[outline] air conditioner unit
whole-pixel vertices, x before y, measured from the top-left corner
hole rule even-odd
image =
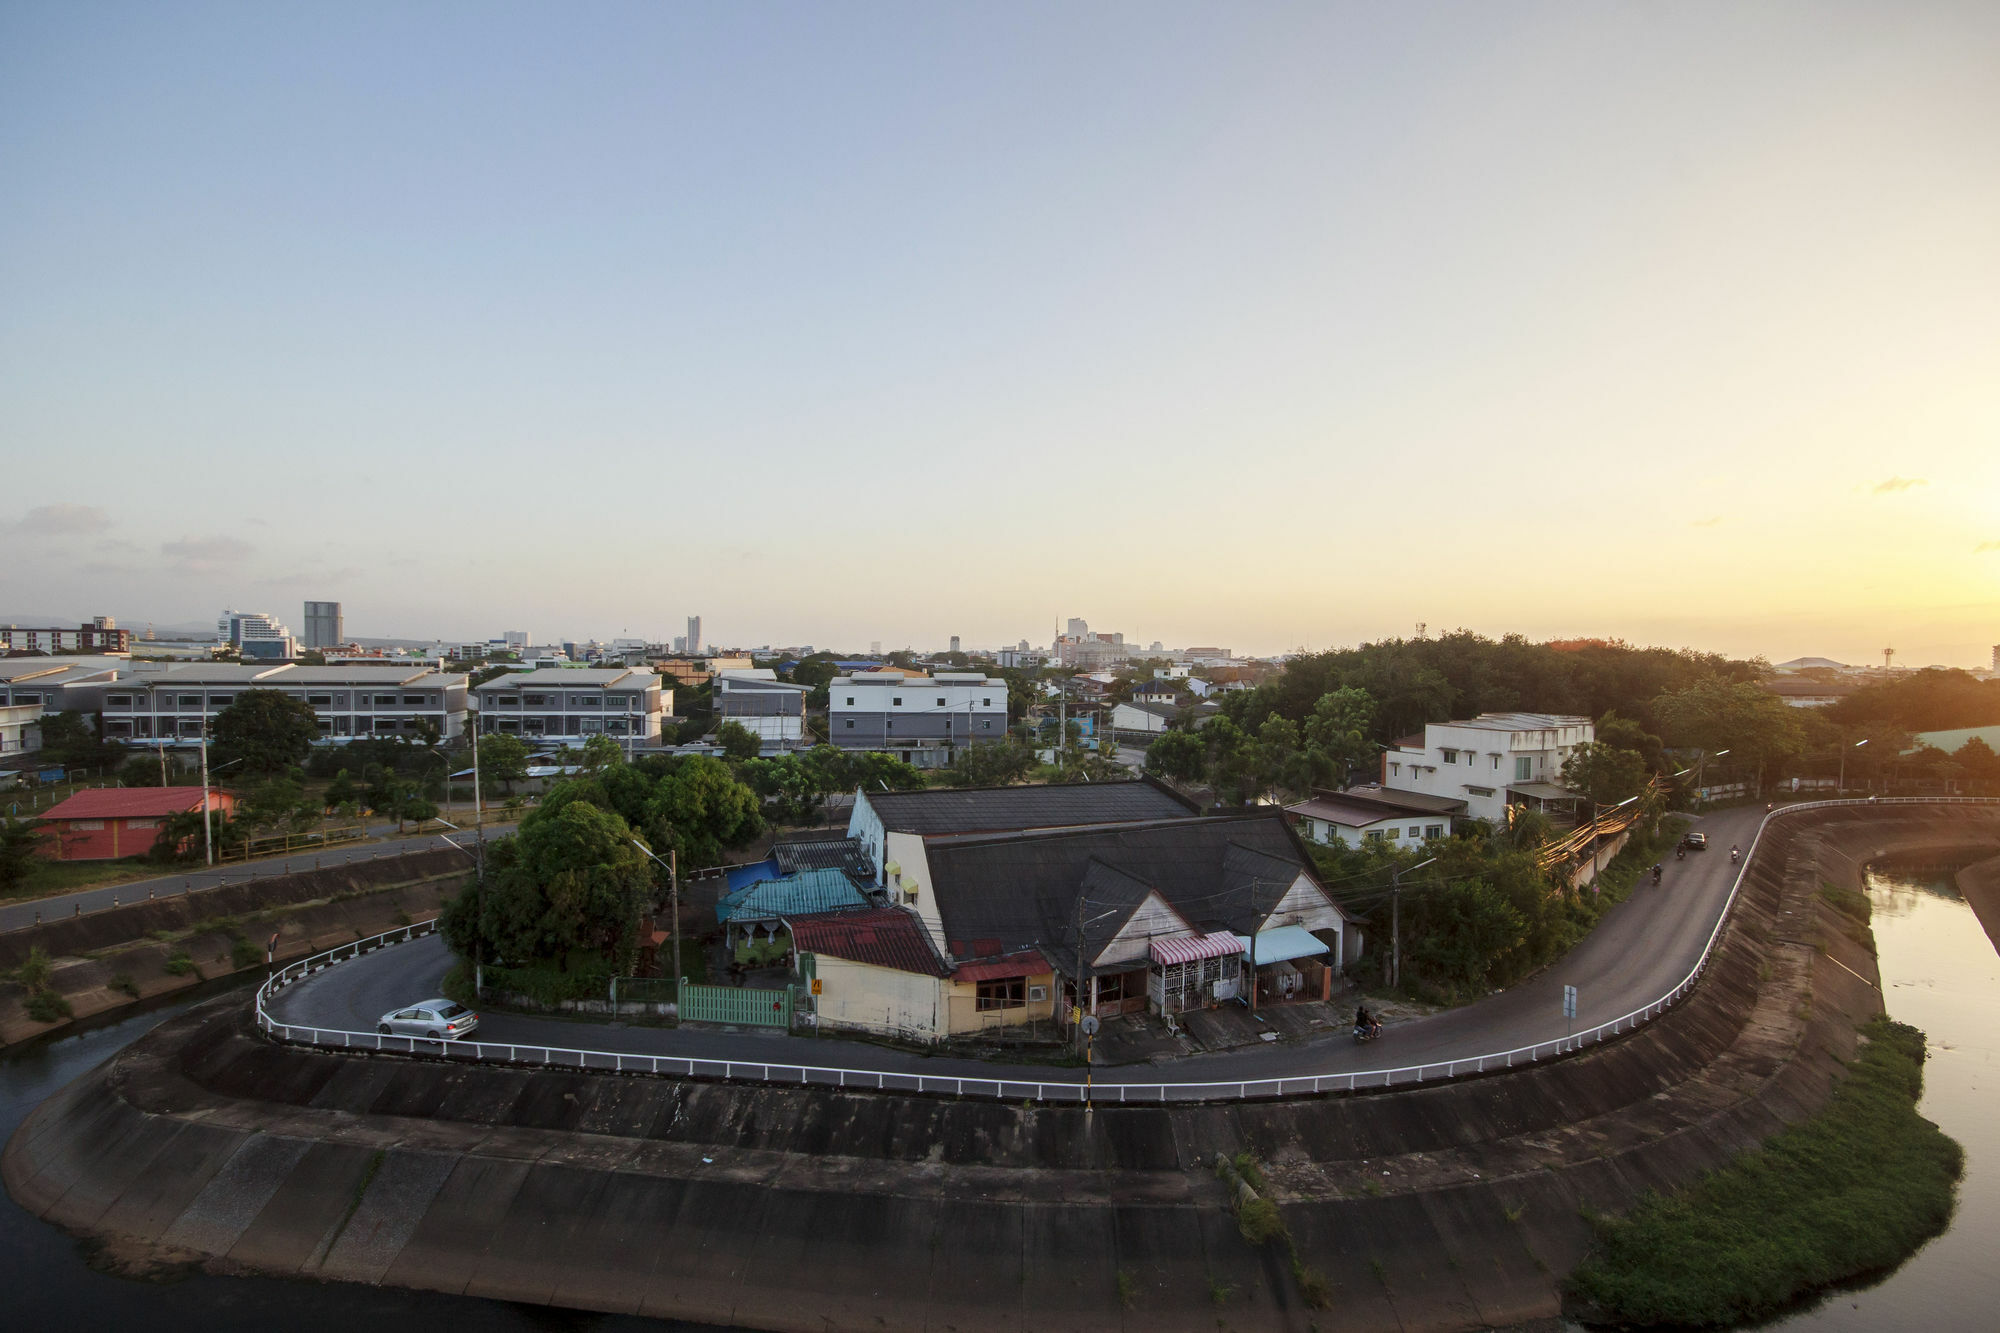
[[[1048,987],[1040,985],[1030,985],[1028,989],[1028,1001],[1033,1002],[1045,1002],[1048,997]]]

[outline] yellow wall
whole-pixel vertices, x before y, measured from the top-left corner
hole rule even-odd
[[[1042,986],[1048,997],[1041,1001],[1030,1001],[1025,1007],[979,1011],[977,1004],[977,983],[945,981],[941,983],[945,1011],[951,1035],[967,1034],[990,1028],[1024,1024],[1036,1020],[1049,1021],[1054,1015],[1056,989],[1053,973],[1024,978],[1027,987]]]

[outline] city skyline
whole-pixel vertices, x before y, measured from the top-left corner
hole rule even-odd
[[[521,622],[567,636],[667,638],[699,606],[719,642],[1039,644],[1067,614],[1143,639],[1268,653],[1455,628],[1842,660],[1985,665],[2000,630],[2000,210],[1989,147],[2000,112],[2000,11],[1974,4],[1606,10],[1544,5],[1363,9],[1020,6],[1001,13],[875,4],[832,13],[605,5],[590,20],[524,6],[270,13],[251,24],[231,5],[116,12],[22,4],[0,16],[0,169],[16,186],[0,215],[0,426],[10,478],[0,509],[0,606],[197,624],[234,605],[296,621],[305,598],[340,600],[356,637],[485,637]]]

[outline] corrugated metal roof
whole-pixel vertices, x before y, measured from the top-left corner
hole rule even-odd
[[[867,793],[862,794],[888,830],[926,834],[941,834],[1033,829],[1050,829],[1195,816],[1191,806],[1155,783],[1139,781]]]
[[[899,908],[881,908],[795,917],[788,919],[795,945],[801,951],[922,975],[943,977],[950,971],[937,953],[924,926],[914,914]]]
[[[87,789],[78,792],[44,812],[41,818],[55,820],[142,817],[160,817],[198,809],[202,803],[203,789],[197,785],[172,787]],[[211,788],[218,798],[223,794],[221,788]]]
[[[999,958],[978,960],[960,965],[950,973],[950,979],[959,982],[978,982],[1050,974],[1054,969],[1039,951],[1029,950]]]
[[[869,901],[844,873],[837,870],[813,870],[778,879],[762,879],[725,895],[719,900],[716,908],[719,921],[768,920],[869,907]]]

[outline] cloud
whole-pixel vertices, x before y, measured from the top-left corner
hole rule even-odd
[[[198,574],[212,573],[240,562],[252,553],[254,548],[236,538],[223,536],[182,539],[161,543],[160,551],[176,572]]]
[[[2000,552],[2000,541],[1987,541],[1981,543],[1975,547],[1974,553]]]
[[[19,531],[42,535],[70,535],[94,532],[111,526],[109,516],[100,508],[86,505],[60,503],[31,508],[15,526]]]
[[[1899,476],[1894,476],[1877,484],[1872,489],[1872,493],[1880,495],[1900,492],[1927,485],[1927,480],[1919,478],[1906,478]]]
[[[1690,526],[1697,528],[1713,528],[1723,523],[1724,519],[1720,516],[1713,516],[1692,521]]]

